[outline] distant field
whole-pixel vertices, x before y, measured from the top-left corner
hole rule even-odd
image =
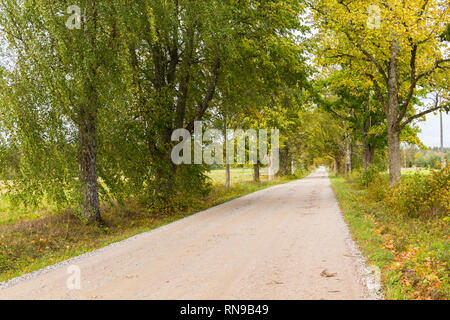
[[[411,168],[405,169],[406,168],[402,169],[402,174],[407,175],[416,174],[414,173],[419,173],[424,175],[428,175],[431,174],[431,170],[429,169],[418,168],[414,169]]]
[[[5,193],[6,192],[5,185],[0,181],[0,225],[5,224],[13,224],[24,219],[29,220],[40,218],[49,212],[56,210],[54,207],[47,204],[44,200],[39,207],[34,209],[28,209],[21,205],[14,205],[6,198]]]
[[[1,192],[0,193],[0,224],[12,224],[24,219],[31,220],[39,218],[48,213],[49,210],[45,206],[41,206],[40,210],[26,210],[21,207],[12,207],[8,201],[2,197]],[[249,168],[237,168],[235,169],[231,169],[231,182],[232,186],[237,185],[241,186],[249,182],[253,182],[253,169]],[[212,170],[208,175],[211,179],[214,185],[219,186],[223,186],[225,183],[225,168],[220,170]],[[261,181],[267,181],[267,176],[261,175]],[[0,186],[0,191],[2,190],[1,185]]]
[[[231,184],[249,182],[253,181],[253,169],[249,168],[237,168],[235,169],[231,169]],[[218,170],[212,170],[208,175],[212,180],[214,184],[225,184],[225,169],[220,169]],[[261,175],[261,181],[267,180],[267,177]]]
[[[10,224],[15,223],[23,219],[32,220],[40,217],[49,210],[42,208],[38,210],[27,210],[22,207],[12,206],[7,199],[5,199],[0,193],[0,225],[5,224]]]

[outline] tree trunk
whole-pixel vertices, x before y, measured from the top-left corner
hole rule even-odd
[[[259,162],[255,164],[254,165],[254,175],[253,173],[254,182],[259,182],[260,180],[260,166]]]
[[[349,174],[352,170],[352,141],[351,136],[348,136],[347,139],[346,151],[345,162],[345,176],[347,179]]]
[[[273,154],[271,154],[270,159],[270,164],[268,170],[268,181],[273,181],[274,179],[274,175],[273,164],[274,160],[273,158]]]
[[[78,123],[79,153],[78,158],[80,173],[80,179],[82,194],[82,204],[83,216],[90,222],[102,222],[100,211],[98,187],[97,164],[97,111],[99,107],[99,102],[96,84],[98,75],[97,71],[100,64],[99,60],[89,61],[90,65],[90,71],[86,78],[85,86],[85,91],[87,104],[79,106],[78,117]],[[90,20],[85,29],[85,35],[90,41],[91,50],[97,49],[97,13],[96,2],[92,1],[88,14]]]
[[[231,185],[230,162],[230,161],[227,147],[229,142],[227,134],[227,123],[228,125],[227,119],[227,115],[224,111],[223,118],[224,119],[223,126],[223,136],[224,138],[223,151],[225,155],[226,172],[225,173],[226,177],[225,178],[225,187],[230,189]]]
[[[389,168],[390,182],[391,186],[397,184],[401,178],[401,168],[400,135],[401,130],[398,118],[399,116],[399,96],[398,98],[399,85],[398,59],[399,45],[397,40],[393,40],[391,46],[391,57],[389,63],[388,86],[388,104],[387,108],[388,136],[388,146]]]
[[[230,188],[231,184],[230,166],[230,164],[227,163],[226,166],[226,173],[225,186],[226,188]]]
[[[443,126],[443,120],[442,109],[440,112],[440,135],[441,153],[441,159],[442,167],[446,167],[446,159],[444,151],[444,143]]]
[[[364,169],[365,172],[369,167],[372,164],[375,152],[375,147],[366,141],[366,138],[364,138],[364,143],[363,141],[364,147],[364,152],[363,157],[364,165],[363,163]]]
[[[341,167],[342,167],[340,158],[336,158],[335,161],[335,170],[337,175],[339,175],[341,172]]]
[[[394,127],[389,126],[388,131],[388,146],[389,168],[390,182],[391,186],[392,186],[399,182],[401,177],[401,159],[400,140],[399,138],[400,134],[400,130],[394,126]]]
[[[152,146],[149,146],[149,153],[153,149],[152,159],[156,162],[158,166],[155,171],[155,193],[159,202],[167,204],[174,192],[174,188],[177,169],[177,165],[174,164],[171,157],[171,150],[173,146],[173,142],[171,140],[171,136],[172,128],[165,128],[161,135],[162,145],[156,149]],[[152,138],[147,141],[149,145],[151,144]]]
[[[280,151],[280,158],[281,170],[281,174],[282,176],[286,176],[289,175],[289,167],[290,163],[289,154],[289,148],[290,147],[286,146]]]
[[[94,111],[89,111],[85,109],[80,109],[80,115],[79,138],[79,156],[80,180],[82,184],[83,198],[82,208],[83,210],[83,216],[89,221],[101,222],[101,217],[100,213],[98,189],[97,164],[96,117]]]

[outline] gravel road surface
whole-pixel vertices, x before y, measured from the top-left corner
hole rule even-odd
[[[215,207],[166,226],[48,268],[22,277],[0,285],[0,299],[364,299],[373,298],[367,287],[369,276],[363,260],[350,237],[342,218],[326,172],[322,169],[307,178],[287,184],[275,186]],[[80,288],[76,288],[77,269],[80,271]]]

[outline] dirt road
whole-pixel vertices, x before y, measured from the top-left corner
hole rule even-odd
[[[167,226],[69,261],[3,285],[0,291],[0,299],[363,299],[369,297],[361,275],[361,260],[353,248],[325,171],[321,170],[302,180],[264,190],[213,208]],[[80,271],[81,289],[72,289],[76,283],[77,270]]]

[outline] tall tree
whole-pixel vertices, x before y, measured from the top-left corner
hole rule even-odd
[[[448,47],[438,43],[450,17],[448,0],[389,1],[348,1],[336,0],[328,1],[319,0],[310,2],[320,33],[321,40],[320,49],[323,53],[323,64],[332,65],[339,61],[344,61],[352,66],[355,74],[364,75],[372,83],[380,101],[387,119],[390,184],[398,183],[401,175],[400,154],[400,133],[410,122],[426,114],[438,110],[433,108],[418,111],[413,104],[413,98],[422,88],[426,88],[431,78],[438,79],[449,69]],[[441,81],[442,86],[449,85]]]
[[[335,70],[323,81],[318,81],[317,84],[321,93],[316,99],[319,105],[338,119],[346,122],[349,129],[348,134],[352,136],[354,141],[359,140],[363,146],[363,165],[365,171],[373,161],[376,149],[385,148],[387,140],[386,136],[385,115],[380,107],[380,103],[376,97],[370,85],[359,79],[351,79],[351,75],[347,74],[348,67],[343,66],[340,70]],[[347,160],[351,160],[351,144],[348,138],[347,156]]]
[[[64,1],[56,2],[47,0],[23,1],[4,0],[0,2],[0,29],[7,37],[8,50],[15,59],[11,62],[12,66],[7,75],[9,101],[4,101],[2,106],[8,113],[8,142],[20,156],[20,175],[11,190],[13,194],[23,197],[28,196],[35,201],[44,196],[59,203],[70,203],[75,200],[80,206],[80,213],[89,221],[101,221],[97,165],[98,139],[98,119],[108,104],[113,85],[111,81],[114,41],[116,33],[113,10],[109,1],[96,0],[79,2],[80,7],[74,7]]]
[[[222,1],[214,0],[200,1],[184,0],[164,2],[155,0],[142,0],[131,3],[121,0],[119,8],[121,19],[120,30],[127,48],[124,55],[127,59],[126,67],[130,75],[128,79],[130,105],[133,110],[133,118],[144,133],[141,145],[145,145],[148,159],[146,172],[142,181],[148,191],[164,201],[173,193],[180,175],[180,168],[173,164],[170,157],[172,145],[171,136],[173,130],[183,128],[193,132],[195,121],[207,119],[212,108],[214,99],[220,100],[227,91],[226,87],[237,83],[242,87],[244,79],[260,79],[268,84],[284,80],[286,69],[292,68],[289,63],[295,55],[293,30],[299,26],[298,13],[301,7],[301,2],[296,0],[263,2],[257,1]],[[246,86],[253,87],[249,81]]]

